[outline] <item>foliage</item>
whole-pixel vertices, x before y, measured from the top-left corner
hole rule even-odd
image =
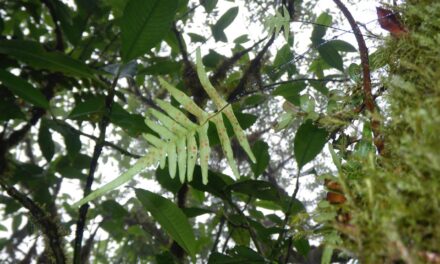
[[[382,157],[375,157],[371,151],[362,152],[359,141],[357,150],[346,158],[340,172],[340,179],[345,185],[344,192],[351,193],[347,204],[341,209],[351,214],[351,225],[337,224],[339,231],[344,234],[342,247],[346,247],[357,254],[360,260],[365,263],[385,263],[399,261],[407,263],[438,263],[438,256],[440,225],[436,219],[440,216],[438,208],[439,203],[438,164],[440,141],[438,128],[439,116],[439,66],[436,57],[440,52],[438,40],[430,37],[440,31],[436,21],[440,5],[429,2],[408,1],[399,8],[409,33],[405,37],[388,39],[386,46],[380,50],[382,60],[389,65],[389,76],[383,81],[388,93],[386,99],[389,104],[389,110],[384,113],[389,121],[383,129],[385,134],[386,150]],[[371,131],[368,136],[371,140]]]
[[[356,20],[365,21],[351,1],[288,0],[284,1],[168,0],[88,1],[21,0],[0,2],[0,218],[0,262],[5,263],[323,263],[439,263],[439,183],[439,97],[438,38],[440,5],[431,1],[409,1],[397,6],[384,6],[379,13],[391,14],[398,31],[384,38],[377,24],[367,23],[360,27]],[[392,18],[379,18],[381,25]],[[315,8],[323,3],[329,9]],[[343,26],[346,19],[352,30]]]

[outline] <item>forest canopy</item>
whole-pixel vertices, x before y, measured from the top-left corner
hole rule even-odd
[[[0,263],[283,263],[440,263],[440,72],[440,3],[436,1],[273,0],[234,1],[224,0],[117,0],[99,1],[77,0],[5,0],[0,5]]]

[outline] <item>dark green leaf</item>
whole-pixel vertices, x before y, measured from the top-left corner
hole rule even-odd
[[[212,31],[215,41],[220,41],[227,42],[227,38],[224,32],[225,29],[233,22],[236,17],[238,13],[239,9],[238,7],[232,7],[222,15],[214,26],[212,26]]]
[[[317,127],[311,120],[308,120],[300,126],[295,136],[294,143],[294,153],[299,169],[300,169],[307,163],[312,160],[320,153],[324,146],[327,141],[328,132],[325,129]]]
[[[190,37],[191,38],[191,42],[205,42],[206,40],[206,38],[205,37],[195,33],[188,33],[188,34]]]
[[[293,74],[296,70],[294,64],[291,64],[292,60],[294,59],[294,55],[289,45],[285,44],[281,49],[279,49],[274,60],[273,66],[277,69],[280,70],[282,69],[281,73],[282,72],[288,71],[290,73],[288,74]],[[277,74],[280,75],[282,74]]]
[[[120,205],[120,204],[113,200],[105,200],[101,205],[103,210],[103,214],[104,216],[108,216],[112,218],[117,218],[121,219],[125,217],[129,214],[125,208]]]
[[[331,40],[326,42],[321,46],[331,46],[338,51],[347,52],[356,52],[357,50],[354,46],[347,42],[342,40],[339,40],[335,39],[337,40]]]
[[[221,61],[225,59],[225,56],[222,55],[211,49],[210,49],[208,54],[203,57],[202,60],[203,63],[206,67],[215,68],[219,65]]]
[[[15,233],[17,231],[20,226],[22,222],[22,216],[23,215],[19,214],[15,216],[14,215],[12,222],[12,229]]]
[[[124,109],[120,104],[114,102],[112,109],[110,120],[112,123],[124,129],[129,135],[134,137],[139,135],[142,133],[150,132],[151,131],[145,124],[144,119],[141,115],[137,114],[131,114]]]
[[[256,141],[252,147],[252,152],[254,153],[257,162],[255,164],[253,163],[252,162],[251,167],[255,177],[259,176],[264,172],[268,165],[270,160],[269,151],[269,146],[263,141],[260,140]]]
[[[323,45],[318,47],[318,51],[322,59],[329,65],[341,71],[344,71],[343,65],[343,61],[341,56],[338,52],[333,46],[329,45]]]
[[[237,227],[235,228],[231,226],[230,225],[230,230],[234,229],[233,230],[233,233],[232,231],[231,236],[234,241],[237,245],[245,246],[249,246],[250,240],[250,235],[248,230],[244,228]]]
[[[60,173],[63,177],[71,179],[78,179],[82,180],[86,179],[87,175],[85,175],[82,171],[89,168],[91,161],[91,157],[83,154],[79,154],[74,157],[64,156],[59,158],[55,160],[56,166],[56,171]]]
[[[160,254],[155,255],[155,257],[157,264],[171,264],[175,263],[173,256],[169,251],[166,251]]]
[[[41,107],[47,109],[49,108],[49,103],[45,96],[38,90],[25,80],[10,73],[1,69],[0,70],[0,82],[7,87],[10,91],[18,96],[24,100],[36,106]]]
[[[298,97],[299,93],[307,87],[306,83],[304,81],[300,81],[296,82],[297,81],[293,82],[292,82],[279,85],[273,92],[272,94],[276,96],[278,95],[283,97],[288,100],[292,97]]]
[[[203,184],[202,180],[201,169],[199,165],[196,165],[194,171],[193,180],[189,184],[195,189],[203,192],[207,192],[215,196],[222,198],[227,198],[230,194],[229,190],[226,187],[234,182],[232,178],[226,175],[208,170],[208,178],[209,180],[207,185]]]
[[[200,0],[200,2],[203,6],[205,9],[206,13],[211,13],[216,6],[218,1],[219,0]]]
[[[64,138],[64,140],[68,154],[69,158],[74,159],[77,155],[79,152],[81,148],[81,141],[79,135],[73,131],[68,127],[62,125],[55,122],[51,121],[48,120],[48,124],[49,128],[56,131],[61,134]]]
[[[270,183],[265,181],[257,180],[247,180],[235,183],[229,186],[228,189],[233,190],[231,191],[242,193],[259,199],[273,201],[279,201],[280,197],[278,192],[275,187]]]
[[[323,41],[322,40],[322,39],[325,35],[328,28],[332,23],[332,16],[327,13],[321,13],[319,17],[317,19],[314,26],[311,37],[312,43],[316,45]]]
[[[189,218],[196,217],[205,214],[210,214],[214,212],[212,211],[207,209],[194,207],[190,207],[192,208],[182,208],[183,213]]]
[[[173,179],[172,179],[169,174],[169,170],[167,166],[165,166],[162,170],[159,166],[156,172],[156,179],[163,188],[175,194],[179,191],[182,185],[182,184],[177,176]]]
[[[13,119],[19,119],[24,120],[27,118],[26,117],[18,105],[14,102],[14,98],[12,97],[0,95],[0,122],[1,122]]]
[[[95,121],[99,121],[99,117],[104,113],[105,105],[105,97],[103,96],[97,96],[95,97],[91,97],[87,99],[83,102],[78,103],[70,113],[68,117],[72,119],[78,119],[82,120],[87,118],[92,119]],[[94,118],[91,118],[92,116],[93,115],[98,115]]]
[[[236,247],[228,251],[230,256],[222,254],[215,252],[210,255],[208,262],[208,264],[230,264],[253,263],[267,263],[264,258],[257,253],[251,249],[243,246],[236,246]]]
[[[133,78],[136,76],[137,72],[137,63],[134,59],[125,64],[118,63],[107,65],[103,67],[103,71],[107,72],[115,76],[119,73],[119,78],[123,78],[127,77],[129,78]]]
[[[45,69],[56,72],[62,72],[68,75],[80,77],[92,78],[96,71],[88,67],[87,65],[64,54],[59,52],[47,52],[42,45],[36,42],[17,40],[0,40],[0,53],[2,53],[15,58],[28,64],[33,67],[40,69]]]
[[[248,34],[243,34],[245,35],[242,35],[238,37],[235,40],[234,38],[234,43],[239,44],[245,43],[249,41],[249,39]]]
[[[173,20],[177,10],[178,2],[177,0],[169,0],[165,1],[157,0],[129,0],[125,8],[121,23],[122,49],[122,57],[124,62],[127,62],[140,56],[147,52],[156,45],[159,41],[163,39],[170,30],[171,23]]]
[[[40,123],[39,131],[38,136],[38,143],[41,151],[45,159],[49,162],[52,160],[55,151],[55,147],[54,143],[52,139],[52,135],[49,130],[48,123],[47,125],[46,119],[42,119]]]
[[[326,86],[326,82],[320,81],[319,81],[312,80],[308,81],[313,88],[320,92],[324,95],[327,96],[329,93],[329,91],[327,87]]]
[[[195,246],[196,242],[192,229],[184,213],[172,202],[166,199],[161,196],[146,190],[136,189],[136,195],[143,205],[166,231],[186,252],[192,256],[196,254]]]
[[[306,257],[309,252],[311,248],[308,240],[304,238],[298,238],[293,240],[293,244],[294,246],[297,250],[302,256]]]
[[[168,59],[170,58],[164,57],[158,57],[150,60],[151,64],[151,65],[139,71],[140,74],[159,75],[163,75],[172,73],[177,72],[179,71],[181,67],[181,63]]]
[[[247,247],[241,246],[237,246],[230,250],[230,254],[234,257],[237,258],[241,258],[251,262],[252,263],[266,263],[266,262],[263,257],[253,250]]]

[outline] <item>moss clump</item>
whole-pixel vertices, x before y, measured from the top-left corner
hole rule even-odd
[[[383,113],[385,122],[383,129],[385,137],[386,150],[382,158],[367,154],[362,161],[357,157],[350,157],[344,167],[344,177],[353,197],[342,207],[350,213],[352,219],[348,225],[337,225],[341,231],[343,240],[343,247],[356,255],[362,263],[440,263],[440,78],[440,1],[418,1],[412,0],[400,7],[403,21],[409,32],[407,36],[388,40],[382,53],[385,54],[390,74],[384,84],[387,89],[387,102],[390,108]]]

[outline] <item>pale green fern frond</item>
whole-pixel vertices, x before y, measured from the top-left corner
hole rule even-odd
[[[278,11],[277,10],[275,15],[268,18],[264,23],[265,27],[268,29],[269,33],[275,32],[276,34],[280,32],[283,27],[284,29],[284,36],[287,42],[289,36],[290,28],[290,16],[288,11],[286,7],[284,5],[283,7],[283,11],[284,15]]]
[[[210,146],[208,136],[209,120],[215,124],[223,151],[235,177],[239,179],[240,175],[233,154],[231,145],[223,119],[223,114],[230,122],[238,141],[253,162],[257,162],[250,148],[247,138],[236,117],[231,106],[217,92],[210,82],[202,63],[200,51],[198,48],[197,53],[197,72],[203,87],[214,103],[218,111],[214,113],[209,113],[200,108],[191,98],[160,77],[159,82],[183,108],[197,118],[197,123],[192,121],[178,108],[163,100],[156,100],[157,104],[164,112],[153,109],[148,110],[145,122],[160,138],[151,134],[142,135],[151,145],[147,155],[138,160],[135,164],[119,177],[99,188],[73,205],[80,206],[114,189],[127,182],[144,169],[159,164],[161,168],[165,168],[167,158],[170,177],[175,178],[178,169],[180,182],[192,180],[195,166],[198,156],[202,172],[202,180],[205,185],[208,181],[208,164],[210,152]],[[196,134],[199,140],[198,146],[196,140]]]

